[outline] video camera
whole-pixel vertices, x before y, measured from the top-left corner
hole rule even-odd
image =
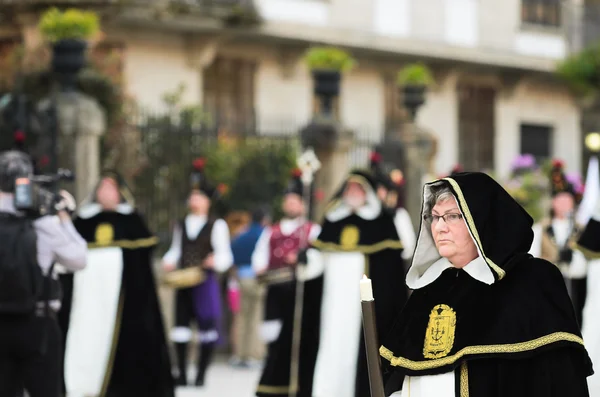
[[[64,198],[58,191],[57,186],[60,181],[74,181],[74,175],[72,171],[64,169],[59,169],[55,175],[41,175],[18,177],[15,180],[15,186],[14,203],[16,209],[30,215],[35,216],[55,215],[60,210],[59,205]]]

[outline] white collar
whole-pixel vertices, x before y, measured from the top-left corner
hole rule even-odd
[[[332,205],[330,210],[326,213],[325,218],[332,223],[346,218],[353,213],[365,220],[373,220],[380,215],[382,208],[382,204],[380,200],[372,189],[366,188],[366,200],[364,205],[358,209],[355,210],[346,204],[342,198],[338,198]]]
[[[408,287],[412,289],[417,289],[422,288],[432,283],[441,275],[443,271],[454,266],[445,258],[440,258],[425,270],[421,276],[416,272],[409,272],[406,279]],[[479,256],[462,268],[467,273],[473,278],[483,283],[490,285],[494,282],[494,277],[485,260],[480,256]]]
[[[96,203],[91,203],[82,206],[78,212],[78,217],[83,219],[87,219],[92,217],[104,211],[100,204]],[[134,209],[131,205],[126,203],[123,203],[118,205],[115,211],[121,214],[127,215],[133,213]]]

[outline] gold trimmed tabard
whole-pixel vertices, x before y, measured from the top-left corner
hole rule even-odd
[[[426,332],[423,352],[424,358],[435,359],[444,357],[448,355],[452,349],[454,342],[456,323],[456,314],[452,308],[444,304],[439,304],[434,307],[430,313],[428,325]]]
[[[155,236],[136,240],[121,240],[111,241],[103,243],[97,241],[92,243],[88,243],[88,248],[98,248],[117,247],[127,249],[135,249],[146,248],[154,246],[159,243],[159,238]]]
[[[464,356],[471,356],[495,354],[503,354],[518,353],[530,351],[558,342],[571,342],[584,346],[583,339],[576,335],[565,332],[556,332],[533,340],[510,344],[468,346],[460,350],[452,355],[437,359],[425,361],[413,361],[403,357],[396,357],[392,351],[383,346],[380,347],[380,356],[389,361],[392,366],[396,366],[416,371],[427,370],[453,364]]]
[[[324,242],[316,240],[311,244],[315,247],[324,251],[332,251],[355,252],[360,252],[364,254],[371,254],[388,249],[394,249],[398,250],[403,248],[402,242],[398,241],[390,240],[386,240],[370,245],[356,245],[350,248],[343,245],[339,244]]]

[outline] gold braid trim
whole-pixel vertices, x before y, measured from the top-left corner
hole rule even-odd
[[[260,385],[256,388],[258,393],[271,394],[285,394],[294,393],[298,392],[296,387],[286,386],[276,386],[264,385]]]
[[[486,256],[476,227],[474,221],[474,220],[461,189],[457,182],[451,178],[442,178],[449,183],[457,194],[460,206],[463,208],[464,214],[466,218],[467,223],[470,229],[483,256],[487,263],[497,274],[500,281],[506,274],[504,270],[497,265],[490,259]]]
[[[113,332],[112,342],[107,365],[104,375],[104,378],[101,391],[99,397],[106,397],[112,374],[116,352],[120,333],[123,309],[124,301],[124,289],[121,289],[118,304],[117,315]]]
[[[315,240],[312,244],[313,246],[322,250],[329,251],[360,252],[364,254],[371,254],[387,249],[403,249],[403,245],[400,241],[390,240],[386,240],[370,245],[341,246],[340,244],[324,242],[319,240]]]
[[[587,259],[591,260],[596,259],[600,259],[600,252],[597,252],[586,248],[576,243],[574,249],[578,250],[583,253],[583,254]]]
[[[518,353],[521,352],[531,351],[550,344],[562,341],[572,342],[583,345],[584,343],[582,338],[573,334],[565,332],[557,332],[529,341],[512,344],[490,345],[469,346],[462,349],[453,355],[434,360],[426,361],[414,361],[401,357],[394,356],[393,352],[384,346],[380,346],[380,355],[391,363],[392,366],[397,366],[416,371],[437,368],[452,364],[464,356],[469,355],[496,354]]]
[[[88,243],[88,248],[97,248],[118,247],[128,249],[134,249],[145,248],[153,246],[159,243],[159,237],[150,237],[142,239],[134,240],[118,240],[109,242],[105,244],[96,242],[92,243]]]
[[[467,362],[463,362],[461,365],[460,380],[460,397],[469,397],[469,391],[468,366]]]

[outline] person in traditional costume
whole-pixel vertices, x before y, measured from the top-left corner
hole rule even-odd
[[[255,394],[260,397],[275,396],[286,397],[293,391],[299,397],[312,397],[312,379],[318,339],[320,299],[322,288],[322,279],[318,270],[307,271],[300,282],[304,282],[302,301],[297,301],[297,278],[293,276],[298,270],[298,263],[302,253],[306,251],[305,270],[319,268],[319,253],[309,248],[309,244],[317,237],[321,230],[320,226],[306,219],[307,207],[304,196],[300,170],[294,170],[291,178],[285,190],[282,204],[283,218],[277,223],[265,229],[261,235],[252,256],[252,266],[256,273],[266,279],[267,286],[264,319],[261,329],[262,338],[267,345],[267,353],[265,365]],[[302,310],[299,323],[295,322],[294,313],[299,304]],[[292,375],[294,365],[298,366],[297,380]],[[288,277],[278,280],[277,275],[292,274],[292,278]],[[294,346],[294,337],[299,338],[299,346]]]
[[[584,197],[578,213],[579,222],[586,225],[578,239],[576,249],[583,253],[588,261],[587,284],[587,294],[583,315],[582,334],[586,343],[586,347],[593,363],[600,362],[600,322],[597,311],[600,307],[600,192],[600,175],[597,156],[592,156],[590,160],[586,180]],[[591,397],[600,397],[600,376],[596,373],[588,378],[588,386]],[[594,206],[589,205],[592,200],[596,201]]]
[[[384,209],[381,201],[376,195],[376,183],[370,172],[354,169],[346,178],[326,209],[321,233],[312,245],[321,251],[324,273],[324,281],[322,302],[319,347],[314,376],[313,397],[349,397],[369,395],[369,387],[364,340],[362,333],[359,280],[366,273],[372,280],[377,320],[377,332],[384,338],[407,299],[407,292],[404,280],[404,268],[402,256],[402,245],[397,232],[392,214]]]
[[[582,326],[583,316],[583,310],[587,293],[587,261],[582,252],[574,248],[581,229],[576,220],[575,209],[581,195],[565,175],[563,162],[556,160],[552,164],[551,177],[552,198],[550,216],[534,227],[535,238],[530,253],[556,264],[561,270],[575,309],[578,322]]]
[[[175,300],[175,325],[170,335],[176,351],[178,370],[177,386],[188,386],[187,369],[188,347],[192,338],[191,323],[196,323],[198,330],[199,346],[197,372],[195,382],[195,386],[204,386],[207,369],[212,361],[216,345],[220,341],[222,314],[221,294],[218,275],[227,271],[233,263],[228,226],[223,219],[217,219],[210,215],[211,201],[219,192],[207,179],[204,170],[205,162],[203,158],[195,159],[190,177],[190,192],[188,198],[189,214],[175,226],[171,245],[168,251],[163,257],[163,267],[167,272],[196,269],[200,277],[190,285],[186,284],[177,289]]]
[[[588,396],[586,379],[593,371],[561,273],[554,264],[527,254],[533,239],[532,218],[499,184],[486,174],[476,172],[459,174],[425,184],[423,191],[422,222],[412,263],[405,282],[414,291],[380,349],[386,376],[386,395],[422,397],[507,397]]]
[[[120,175],[112,170],[102,173],[101,179],[90,198],[82,206],[74,222],[75,227],[88,244],[89,252],[85,269],[71,276],[72,285],[66,284],[63,309],[68,307],[68,329],[65,323],[66,341],[64,366],[66,390],[69,397],[97,396],[126,397],[137,395],[152,397],[174,397],[174,389],[168,348],[152,265],[152,252],[159,240],[149,230],[142,216],[135,210],[133,196]],[[70,279],[63,276],[63,281]]]
[[[384,209],[388,210],[394,218],[394,223],[403,246],[402,256],[404,260],[409,260],[414,250],[416,239],[414,228],[409,214],[404,205],[404,193],[405,181],[403,172],[398,169],[394,169],[388,174],[384,171],[382,163],[382,155],[375,150],[371,155],[370,160],[370,168],[372,175],[376,182],[377,191],[377,195],[382,201],[384,205]]]

